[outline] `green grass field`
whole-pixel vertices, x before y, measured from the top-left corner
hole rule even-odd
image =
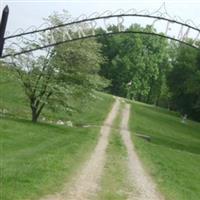
[[[62,111],[58,112],[54,112],[48,108],[44,110],[43,116],[52,120],[55,122],[60,119],[67,121],[71,120],[75,126],[70,128],[65,125],[58,125],[40,121],[36,124],[30,123],[30,110],[22,89],[18,81],[10,70],[4,68],[0,68],[0,113],[1,117],[0,126],[0,199],[5,200],[22,200],[26,199],[35,200],[46,194],[58,191],[62,188],[63,184],[68,182],[76,171],[91,152],[97,141],[99,133],[99,127],[82,128],[80,125],[87,124],[93,124],[98,125],[102,124],[114,100],[111,96],[99,93],[96,93],[96,98],[92,101],[80,112],[70,115]],[[140,103],[133,102],[130,123],[130,127],[133,141],[146,169],[156,181],[161,192],[166,196],[166,200],[200,200],[200,123],[189,121],[183,124],[178,114],[163,109]],[[125,199],[130,189],[127,179],[126,159],[127,155],[118,130],[114,129],[110,137],[105,168],[101,183],[101,189],[98,194],[98,199],[108,200]],[[147,135],[151,137],[151,141],[149,142],[137,137],[134,133],[139,133]],[[119,128],[120,119],[119,115],[115,122],[114,127]]]
[[[181,118],[177,115],[164,109],[162,109],[139,103],[132,103],[132,111],[130,123],[134,143],[142,161],[143,161],[146,168],[157,182],[160,189],[166,197],[167,200],[200,200],[200,127],[200,123],[193,122],[188,120],[186,124],[181,123]],[[143,139],[136,137],[134,133],[140,133],[151,136],[151,142],[148,142]]]
[[[1,96],[0,107],[1,111],[5,109],[7,113],[1,116],[0,125],[0,179],[1,184],[0,189],[0,199],[5,200],[10,200],[37,199],[41,196],[59,190],[71,177],[75,171],[87,157],[95,145],[99,134],[99,128],[81,128],[80,126],[68,127],[45,123],[32,124],[30,121],[30,112],[21,88],[19,83],[9,70],[1,68],[0,77],[0,92]],[[55,120],[66,118],[66,120],[71,119],[75,124],[102,124],[110,108],[113,101],[113,97],[104,94],[96,93],[96,98],[89,105],[84,108],[83,112],[68,116],[65,112],[56,113],[48,110],[44,111]]]

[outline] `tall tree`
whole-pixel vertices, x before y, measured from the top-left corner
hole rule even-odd
[[[168,76],[168,82],[170,90],[172,94],[171,104],[172,108],[177,110],[181,112],[182,114],[186,114],[190,117],[197,120],[200,120],[200,51],[183,45],[179,45],[175,48],[177,52],[176,57],[173,61],[173,67]]]
[[[101,73],[113,83],[110,87],[110,92],[116,95],[133,98],[144,101],[152,102],[156,102],[159,98],[161,92],[160,88],[164,80],[163,76],[165,69],[169,66],[164,64],[167,59],[167,41],[163,39],[157,37],[149,36],[138,34],[130,34],[126,35],[122,33],[122,34],[106,39],[103,37],[99,40],[103,45],[103,50],[104,54],[107,58],[107,62],[103,65],[101,69]],[[137,24],[128,27],[127,31],[133,31],[156,32],[150,25],[144,28]],[[114,30],[117,28],[113,26],[109,28]]]

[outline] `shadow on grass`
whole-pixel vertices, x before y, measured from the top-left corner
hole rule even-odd
[[[1,119],[2,121],[5,120],[6,122],[7,123],[12,122],[20,124],[20,123],[24,125],[28,126],[32,128],[49,128],[47,129],[51,128],[51,130],[55,130],[58,135],[58,133],[61,134],[66,134],[66,132],[67,130],[80,129],[78,130],[83,129],[83,128],[75,126],[74,127],[70,127],[63,125],[59,125],[43,122],[38,121],[37,123],[34,123],[30,120],[25,119],[23,118],[19,118],[11,116],[10,116],[6,115],[8,116],[4,116],[2,117],[1,115]]]

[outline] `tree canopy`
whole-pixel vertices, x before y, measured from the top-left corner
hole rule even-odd
[[[86,99],[92,96],[94,89],[100,89],[107,85],[108,81],[105,79],[99,76],[100,65],[105,60],[101,54],[101,45],[94,40],[85,40],[83,41],[79,41],[68,44],[61,45],[51,48],[47,48],[46,51],[39,55],[33,53],[29,53],[19,56],[13,57],[11,62],[18,74],[19,79],[21,82],[30,105],[32,113],[32,121],[36,122],[46,104],[53,108],[56,109],[62,108],[69,112],[76,109],[77,104],[84,103]],[[63,15],[54,14],[47,19],[48,23],[55,25],[61,22],[67,13],[63,13]],[[41,34],[40,43],[47,42],[48,38],[47,34]],[[56,37],[57,41],[63,32],[62,28],[53,33],[58,37]],[[32,42],[26,44],[27,48],[32,45],[39,45]],[[75,31],[74,34],[78,34]]]
[[[184,45],[171,42],[165,38],[157,37],[154,35],[120,33],[116,35],[106,35],[106,30],[100,28],[96,28],[95,32],[104,34],[96,38],[80,40],[45,49],[47,51],[39,56],[32,53],[27,54],[13,58],[13,63],[17,72],[30,102],[30,106],[32,111],[32,119],[35,123],[46,104],[57,108],[61,107],[69,111],[76,107],[76,102],[84,102],[94,90],[102,90],[118,96],[136,100],[151,104],[168,108],[179,112],[183,115],[187,115],[191,118],[200,121],[200,51]],[[69,14],[65,11],[61,15],[56,13],[45,19],[52,27],[61,24],[69,19]],[[133,24],[126,28],[124,27],[125,31],[146,32],[158,33],[154,27],[148,25],[144,27],[138,24]],[[63,26],[52,31],[55,41],[62,41],[63,36],[68,37]],[[41,34],[39,42],[42,44],[49,42],[51,35],[45,34]],[[118,27],[112,25],[107,29],[113,32],[118,32]],[[80,34],[78,30],[74,29],[70,29],[71,36]],[[87,24],[83,24],[84,28],[84,32],[92,32]],[[28,42],[27,46],[39,45]]]
[[[140,34],[120,34],[112,37],[104,36],[97,39],[102,45],[102,52],[107,61],[101,65],[100,74],[112,82],[106,90],[112,94],[164,107],[177,111],[184,115],[188,115],[192,119],[200,120],[200,111],[199,107],[200,103],[200,74],[199,72],[200,66],[199,62],[200,52],[196,49],[180,44],[176,44],[165,39],[153,36],[148,36]],[[142,27],[137,24],[133,24],[125,30],[133,31],[156,32],[154,28],[150,26]],[[118,28],[114,26],[110,26],[109,29],[114,30]],[[102,32],[104,30],[98,30]]]

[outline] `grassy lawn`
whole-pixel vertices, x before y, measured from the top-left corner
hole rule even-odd
[[[128,194],[133,188],[130,187],[130,183],[128,180],[128,176],[127,157],[127,153],[118,129],[120,126],[120,121],[121,117],[119,113],[114,123],[114,127],[117,129],[112,129],[112,131],[109,140],[109,144],[107,150],[106,162],[103,175],[101,181],[101,187],[97,197],[98,200],[122,200],[127,199],[128,195]],[[120,111],[121,112],[122,110],[122,105]]]
[[[200,166],[200,123],[193,122],[188,120],[186,124],[181,123],[181,119],[177,115],[166,110],[139,103],[132,103],[132,110],[130,122],[130,128],[132,131],[133,140],[141,159],[144,163],[145,167],[156,180],[161,191],[165,195],[167,200],[200,200],[200,172],[199,174]],[[135,133],[142,133],[151,136],[151,142],[144,141],[144,140],[135,136]]]
[[[70,115],[62,111],[54,112],[46,107],[42,116],[55,122],[60,119],[65,121],[71,120],[75,126],[73,127],[61,126],[40,121],[37,125],[30,122],[30,109],[27,102],[20,84],[11,71],[0,67],[0,113],[1,117],[0,124],[0,199],[5,200],[22,200],[26,199],[35,200],[44,195],[50,193],[60,190],[65,182],[69,181],[72,176],[87,157],[95,145],[99,134],[99,128],[95,127],[83,128],[79,125],[88,124],[101,125],[113,103],[113,98],[107,94],[96,93],[96,98],[83,108],[81,112],[77,112]],[[130,123],[130,128],[132,131],[132,137],[140,157],[146,168],[156,181],[161,192],[165,195],[167,200],[200,200],[200,123],[193,122],[188,120],[186,124],[181,123],[180,117],[175,113],[170,112],[166,110],[140,103],[133,102]],[[98,200],[122,200],[127,198],[129,192],[133,189],[128,182],[127,165],[126,161],[127,154],[120,135],[118,129],[113,129],[110,139],[107,151],[107,159],[105,168],[101,183],[101,189],[98,194]],[[135,136],[135,133],[141,133],[151,136],[151,143]],[[118,116],[115,122],[115,128],[119,128],[120,116]]]
[[[31,120],[31,111],[29,106],[29,102],[25,96],[23,88],[22,89],[21,84],[17,79],[16,72],[0,66],[0,116],[6,111],[3,115],[14,118],[26,119]],[[107,108],[107,105],[114,101],[110,96],[102,93],[95,93],[95,98],[86,105],[78,105],[82,108],[77,107],[78,111],[69,114],[61,110],[55,112],[46,106],[40,117],[39,122],[44,117],[54,122],[58,120],[65,120],[63,121],[71,120],[75,125],[90,124],[100,125],[105,115],[105,110],[100,108],[105,104],[105,108]],[[99,110],[96,106],[100,103]]]
[[[31,119],[31,115],[30,110],[28,106],[28,101],[26,101],[26,97],[25,99],[23,88],[21,86],[19,81],[17,80],[15,72],[3,67],[0,64],[0,112],[2,115],[2,112],[6,112],[7,115],[14,117]]]
[[[68,127],[45,123],[32,124],[30,121],[30,112],[23,94],[23,91],[15,77],[11,77],[11,72],[0,68],[0,92],[1,96],[0,103],[0,107],[1,111],[6,109],[7,114],[2,116],[0,122],[0,199],[5,200],[12,200],[37,199],[41,196],[61,189],[64,183],[68,181],[81,164],[87,157],[92,149],[95,145],[99,134],[99,128],[81,128],[80,126]],[[102,124],[113,103],[113,98],[107,95],[96,93],[96,97],[89,105],[84,107],[83,112],[76,113],[70,116],[63,112],[57,113],[47,110],[45,112],[56,120],[62,118],[66,117],[65,121],[71,118],[74,124]]]

